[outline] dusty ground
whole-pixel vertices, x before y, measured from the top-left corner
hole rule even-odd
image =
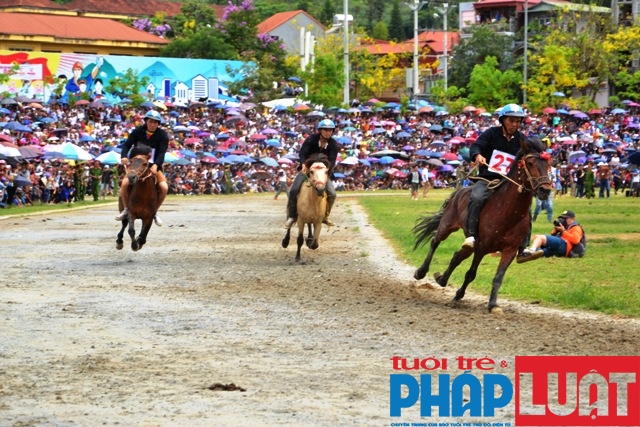
[[[413,267],[398,261],[375,229],[369,226],[356,201],[342,196],[334,209],[337,226],[323,233],[318,251],[303,249],[301,265],[294,262],[295,243],[286,250],[280,247],[285,199],[247,197],[170,198],[163,208],[164,227],[151,229],[148,244],[139,252],[115,250],[115,206],[0,220],[2,272],[0,283],[0,426],[94,426],[98,425],[181,426],[291,425],[296,426],[389,426],[392,422],[436,420],[420,418],[417,407],[405,411],[401,419],[389,417],[389,379],[392,356],[453,358],[457,356],[488,357],[512,363],[515,355],[640,355],[640,322],[550,309],[500,300],[506,316],[498,317],[485,313],[486,299],[469,293],[460,304],[450,305],[454,289],[413,288]],[[513,422],[513,404],[503,410],[491,421]],[[209,390],[215,384],[236,386],[244,390]]]

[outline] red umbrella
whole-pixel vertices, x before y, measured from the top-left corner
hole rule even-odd
[[[255,140],[260,140],[267,139],[267,137],[265,135],[260,133],[257,133],[250,136],[250,139]]]
[[[218,159],[215,157],[210,156],[206,156],[201,159],[201,162],[208,163],[218,163]]]
[[[88,100],[84,100],[82,99],[75,102],[76,107],[77,106],[79,106],[88,105],[90,102]]]
[[[192,138],[187,138],[184,140],[184,144],[187,145],[192,145],[201,144],[202,141],[198,138],[190,137]]]
[[[543,109],[543,113],[546,114],[553,114],[557,113],[557,110],[554,108],[551,107],[547,107]]]
[[[593,108],[588,111],[588,114],[593,115],[600,115],[602,114],[602,110]]]
[[[454,153],[449,152],[442,155],[441,159],[448,160],[458,160],[458,155]]]

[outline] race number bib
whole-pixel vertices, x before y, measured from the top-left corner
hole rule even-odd
[[[493,172],[498,172],[506,175],[515,159],[515,156],[505,152],[498,150],[493,150],[491,158],[489,162],[489,170]]]

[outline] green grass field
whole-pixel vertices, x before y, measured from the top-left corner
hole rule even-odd
[[[583,225],[588,239],[587,252],[584,258],[544,258],[530,263],[518,264],[513,262],[507,271],[500,292],[500,297],[562,308],[575,308],[624,317],[640,318],[640,254],[638,250],[640,242],[640,199],[615,195],[608,199],[576,199],[567,196],[554,200],[554,219],[565,209],[575,210],[577,221]],[[426,199],[411,200],[408,192],[389,192],[386,196],[358,197],[359,203],[366,209],[371,223],[384,234],[400,257],[415,267],[420,266],[428,251],[428,245],[413,251],[414,237],[411,230],[419,216],[437,212],[446,198],[452,193],[448,190],[431,190]],[[440,245],[434,257],[429,274],[431,279],[434,272],[443,272],[455,250],[459,248],[464,238],[460,229]],[[477,276],[468,289],[488,296],[500,257],[486,256],[479,267]],[[546,212],[542,212],[533,226],[533,234],[549,234],[553,228],[546,218]],[[449,282],[449,286],[460,286],[471,261],[470,257],[456,269]],[[339,197],[348,197],[348,193],[340,193]]]

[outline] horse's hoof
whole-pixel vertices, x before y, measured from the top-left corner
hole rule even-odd
[[[491,314],[499,316],[504,316],[504,313],[500,306],[495,306],[491,308],[490,307],[489,311]]]
[[[436,282],[437,283],[442,287],[446,287],[447,285],[447,283],[442,283],[442,279],[443,277],[441,273],[437,272],[434,274],[434,278]]]
[[[415,280],[420,280],[424,278],[426,274],[423,274],[419,269],[415,271],[413,276]]]
[[[123,249],[123,243],[118,243],[117,241],[116,245],[116,249],[119,250]]]

